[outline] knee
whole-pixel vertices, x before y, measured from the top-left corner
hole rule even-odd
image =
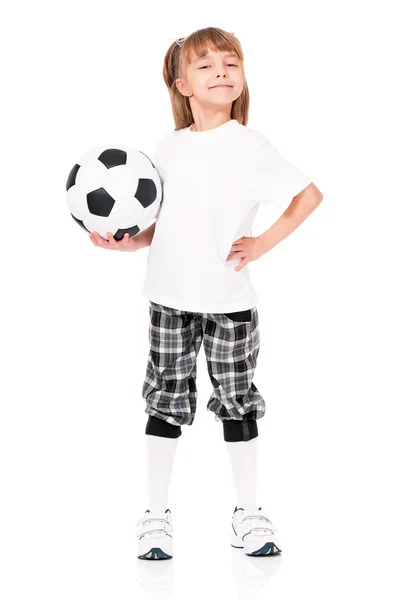
[[[146,425],[145,434],[158,436],[161,437],[173,438],[177,438],[182,434],[181,426],[177,426],[169,423],[150,414]]]
[[[257,420],[253,419],[248,420],[223,420],[223,427],[224,441],[231,442],[248,441],[258,436],[258,431]]]

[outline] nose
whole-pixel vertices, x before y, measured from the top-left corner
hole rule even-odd
[[[227,77],[227,71],[226,67],[223,63],[219,63],[218,67],[215,67],[218,69],[218,73],[217,77]]]

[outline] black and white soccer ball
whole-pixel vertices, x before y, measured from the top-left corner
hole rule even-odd
[[[162,184],[158,172],[150,159],[140,150],[127,146],[117,145],[115,146],[100,146],[92,149],[82,155],[69,174],[66,185],[66,201],[72,217],[84,229],[89,232],[97,231],[102,238],[107,239],[107,232],[111,232],[114,238],[120,242],[126,232],[132,237],[147,228],[158,215],[163,197]]]

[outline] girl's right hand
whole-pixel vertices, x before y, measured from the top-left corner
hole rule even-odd
[[[115,240],[113,236],[109,231],[107,234],[109,242],[103,238],[96,232],[93,232],[89,234],[91,240],[95,246],[101,247],[106,249],[133,252],[137,250],[141,247],[137,240],[136,241],[134,237],[130,237],[126,232],[123,238],[119,241]]]

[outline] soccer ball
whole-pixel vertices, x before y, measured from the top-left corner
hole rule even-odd
[[[115,239],[120,241],[127,232],[131,238],[149,226],[158,215],[163,198],[161,178],[151,160],[141,151],[132,147],[118,145],[96,147],[83,154],[70,172],[66,184],[66,201],[72,217],[83,229],[89,232],[97,231],[102,238],[107,239],[107,232],[111,232]]]

